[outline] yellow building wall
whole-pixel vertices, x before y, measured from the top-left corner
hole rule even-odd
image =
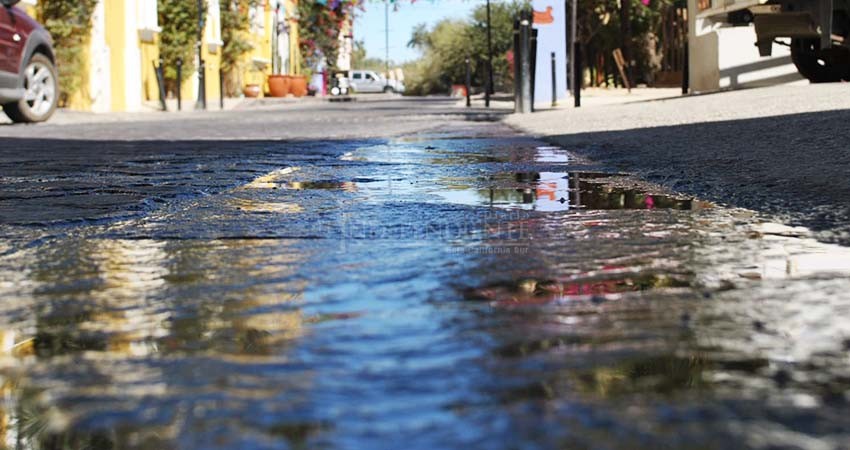
[[[36,16],[36,10],[35,5],[27,3],[20,3],[21,8],[31,17],[35,18]]]
[[[154,38],[153,42],[144,42],[140,40],[140,49],[142,61],[141,65],[142,71],[142,97],[143,101],[159,101],[159,90],[156,72],[154,68],[154,64],[159,65],[159,56],[160,58],[159,46],[160,38],[158,32]]]
[[[208,108],[213,108],[212,101],[218,101],[221,97],[220,84],[219,80],[221,64],[221,48],[216,48],[214,53],[210,51],[210,45],[205,42],[202,51],[202,56],[205,62],[206,97],[208,104]]]
[[[289,66],[287,69],[287,73],[293,75],[300,75],[302,72],[302,62],[299,44],[300,40],[298,21],[299,20],[292,18],[297,16],[297,10],[298,0],[286,0],[285,5],[287,12],[287,17],[289,21],[289,56]]]
[[[66,108],[81,111],[91,111],[92,107],[92,103],[91,94],[89,88],[90,82],[91,60],[90,49],[89,45],[85,45],[82,50],[80,57],[82,61],[82,67],[88,68],[81,73],[76,74],[79,78],[79,89],[69,95],[64,106]]]
[[[126,6],[126,0],[111,0],[104,2],[106,31],[106,43],[110,52],[111,104],[109,108],[113,111],[123,111],[127,109],[126,94],[123,88],[126,84],[125,68],[123,64],[127,42],[125,42],[125,16],[128,12]]]

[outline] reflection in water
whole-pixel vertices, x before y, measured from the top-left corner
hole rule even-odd
[[[660,194],[651,194],[636,188],[617,186],[615,177],[608,174],[598,173],[533,172],[512,174],[512,179],[508,179],[507,174],[498,174],[491,179],[497,186],[484,188],[470,188],[463,185],[450,185],[448,189],[434,192],[450,203],[480,206],[513,208],[542,211],[564,211],[572,209],[601,210],[626,209],[668,209],[691,210],[709,207],[709,203],[693,199]]]
[[[3,347],[0,357],[0,380],[5,395],[0,410],[0,439],[8,448],[45,449],[174,448],[181,432],[180,403],[195,404],[193,391],[229,387],[225,403],[235,403],[300,382],[295,379],[271,386],[251,375],[251,371],[283,360],[291,341],[302,334],[304,319],[300,309],[304,281],[288,281],[306,256],[285,241],[177,241],[87,239],[31,249],[14,261],[0,260],[0,280],[14,279],[15,264],[23,263],[29,275],[29,281],[5,292],[4,312],[13,312],[18,305],[31,309],[27,321],[6,323],[0,334]],[[200,374],[195,372],[212,356],[231,369]],[[80,420],[93,422],[81,429],[67,427]]]
[[[276,170],[230,191],[166,205],[145,219],[54,232],[55,237],[0,244],[0,440],[13,449],[400,448],[722,448],[753,447],[839,448],[850,439],[844,419],[850,414],[847,349],[850,260],[847,249],[817,243],[803,230],[764,224],[750,212],[705,205],[697,200],[654,194],[654,189],[636,189],[624,177],[565,169],[572,161],[564,150],[527,142],[459,140],[367,146],[333,160],[299,160],[300,167]],[[321,226],[337,220],[366,228],[361,235]],[[568,214],[530,214],[523,210],[572,211]],[[372,240],[374,228],[393,231]],[[7,235],[29,236],[32,230],[15,230]]]

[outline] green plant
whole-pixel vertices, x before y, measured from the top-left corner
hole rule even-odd
[[[339,37],[344,21],[348,19],[353,12],[354,8],[360,4],[360,0],[331,0],[327,2],[321,2],[314,0],[302,0],[298,2],[299,30],[301,38],[299,43],[307,68],[316,68],[324,57],[329,70],[334,71],[339,51]]]
[[[250,9],[255,7],[259,4],[259,0],[221,0],[220,5],[221,29],[223,45],[221,52],[221,66],[225,76],[225,85],[228,97],[237,95],[240,87],[237,81],[240,61],[242,56],[253,49],[252,45],[248,38],[248,34],[250,27]]]
[[[206,11],[198,11],[198,2],[191,0],[158,0],[158,6],[159,22],[162,28],[160,36],[160,56],[164,63],[165,80],[167,89],[172,92],[176,91],[179,84],[189,78],[195,70],[198,40],[200,32],[199,16]],[[178,59],[183,61],[181,79],[178,83],[176,67]],[[206,2],[201,2],[203,6]]]
[[[417,61],[406,64],[403,68],[405,72],[407,93],[415,95],[424,95],[448,92],[452,84],[464,84],[466,75],[466,59],[469,58],[472,70],[472,85],[484,87],[487,74],[487,56],[486,7],[482,5],[474,9],[471,17],[465,20],[445,19],[437,23],[430,30],[423,25],[416,27],[407,46],[419,49],[423,56]],[[512,75],[506,53],[513,47],[513,20],[525,3],[521,2],[491,4],[491,22],[494,82],[496,88],[502,90],[510,89],[512,85]]]
[[[37,14],[38,18],[53,37],[56,63],[59,74],[60,104],[66,105],[69,97],[80,90],[88,80],[86,62],[83,53],[90,41],[92,16],[98,0],[42,0],[38,3]]]

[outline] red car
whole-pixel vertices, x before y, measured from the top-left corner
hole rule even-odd
[[[0,103],[5,114],[14,122],[40,122],[48,119],[56,109],[59,94],[52,41],[50,35],[43,27],[24,12],[13,6],[20,0],[0,0]]]

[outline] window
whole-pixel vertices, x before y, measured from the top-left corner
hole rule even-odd
[[[372,75],[368,73],[364,75],[367,80],[372,80],[374,79]]]
[[[357,80],[362,79],[362,74],[360,73],[355,72],[353,75],[353,79]]]

